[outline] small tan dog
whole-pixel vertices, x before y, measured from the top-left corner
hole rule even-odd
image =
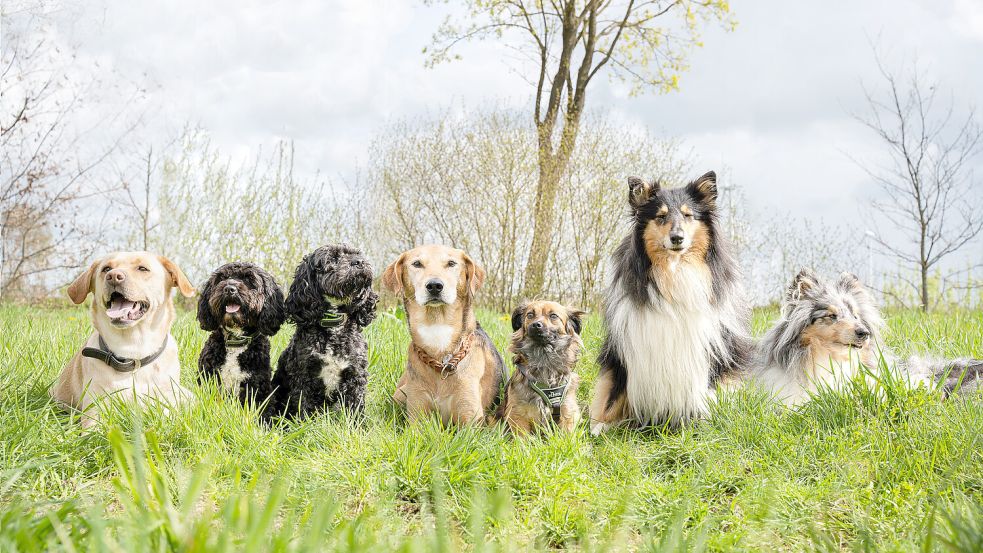
[[[581,419],[581,412],[576,397],[581,378],[574,371],[583,344],[580,336],[583,312],[551,301],[534,301],[521,303],[512,313],[512,326],[514,331],[510,348],[517,371],[511,378],[506,388],[504,401],[497,415],[498,420],[504,420],[515,434],[526,434],[535,429],[549,428],[553,424],[565,431],[573,431]]]
[[[410,421],[437,411],[444,423],[473,423],[482,421],[498,399],[504,379],[505,367],[501,357],[490,339],[477,323],[473,309],[474,296],[484,281],[484,271],[462,250],[430,244],[405,252],[384,271],[382,278],[383,284],[403,300],[411,338],[407,367],[398,383],[393,399],[406,407]]]
[[[97,421],[97,414],[86,412],[94,402],[107,395],[116,394],[127,400],[135,398],[141,402],[150,396],[169,403],[177,403],[191,394],[179,385],[180,373],[177,344],[169,332],[176,315],[170,292],[176,286],[186,298],[194,295],[195,290],[181,270],[167,258],[146,252],[116,252],[96,261],[68,287],[68,295],[75,304],[80,304],[92,293],[91,317],[95,331],[88,338],[83,349],[71,359],[50,391],[52,397],[63,404],[83,412],[82,426],[91,427]]]

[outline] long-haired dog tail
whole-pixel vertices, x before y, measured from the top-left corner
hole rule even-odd
[[[945,398],[970,395],[981,389],[983,382],[983,360],[967,358],[960,358],[948,360],[913,356],[904,362],[903,365],[909,375],[926,377],[940,387]]]

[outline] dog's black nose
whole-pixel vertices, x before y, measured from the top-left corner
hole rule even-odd
[[[231,295],[237,293],[238,290],[236,286],[232,284],[228,284],[224,287],[224,291],[227,295]]]
[[[540,321],[534,321],[530,326],[530,328],[537,330],[541,330],[544,328],[544,324]]]
[[[432,279],[426,282],[425,289],[431,294],[438,294],[443,291],[444,285],[442,281],[436,279]]]
[[[855,330],[856,338],[863,340],[867,339],[870,335],[870,331],[864,327],[860,327]]]
[[[669,237],[671,244],[676,245],[681,245],[684,240],[684,235],[681,233],[671,233]]]

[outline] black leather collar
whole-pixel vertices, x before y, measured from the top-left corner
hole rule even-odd
[[[118,372],[132,372],[155,361],[165,350],[169,339],[168,335],[159,349],[152,354],[141,359],[129,359],[116,356],[109,348],[101,336],[98,336],[99,348],[86,347],[81,351],[82,356],[96,359],[105,363]]]

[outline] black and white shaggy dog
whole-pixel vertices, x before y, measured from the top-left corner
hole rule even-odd
[[[277,410],[288,417],[307,416],[317,411],[342,406],[349,412],[358,415],[363,412],[368,373],[367,369],[368,359],[367,344],[361,330],[374,319],[378,296],[372,289],[372,268],[362,252],[346,245],[326,245],[318,248],[306,256],[298,266],[286,300],[288,319],[296,324],[296,331],[289,344],[278,360],[278,369],[273,380]]]
[[[949,395],[958,387],[962,393],[975,389],[983,376],[983,361],[967,359],[945,360],[917,356],[897,361],[881,340],[883,321],[873,297],[854,274],[842,273],[836,281],[825,280],[809,269],[804,269],[795,276],[786,290],[778,320],[760,343],[753,371],[754,380],[777,399],[790,406],[804,403],[821,388],[838,388],[854,379],[866,367],[866,375],[876,374],[882,358],[896,375],[908,384],[941,385],[944,395]]]
[[[270,344],[269,337],[275,335],[285,321],[286,313],[282,289],[271,275],[256,265],[244,262],[234,262],[219,267],[210,277],[202,289],[197,311],[197,318],[202,329],[211,332],[199,356],[199,379],[217,378],[222,388],[239,398],[244,403],[253,400],[259,403],[266,401],[272,392],[271,377]]]
[[[677,425],[706,416],[718,386],[740,378],[748,364],[752,348],[748,333],[749,310],[745,301],[738,268],[719,229],[717,219],[717,190],[715,173],[709,172],[681,188],[663,188],[658,182],[646,183],[635,177],[629,179],[629,199],[633,228],[614,253],[612,278],[605,297],[605,323],[608,335],[599,358],[601,367],[590,411],[590,431],[596,435],[626,420],[639,425]]]

